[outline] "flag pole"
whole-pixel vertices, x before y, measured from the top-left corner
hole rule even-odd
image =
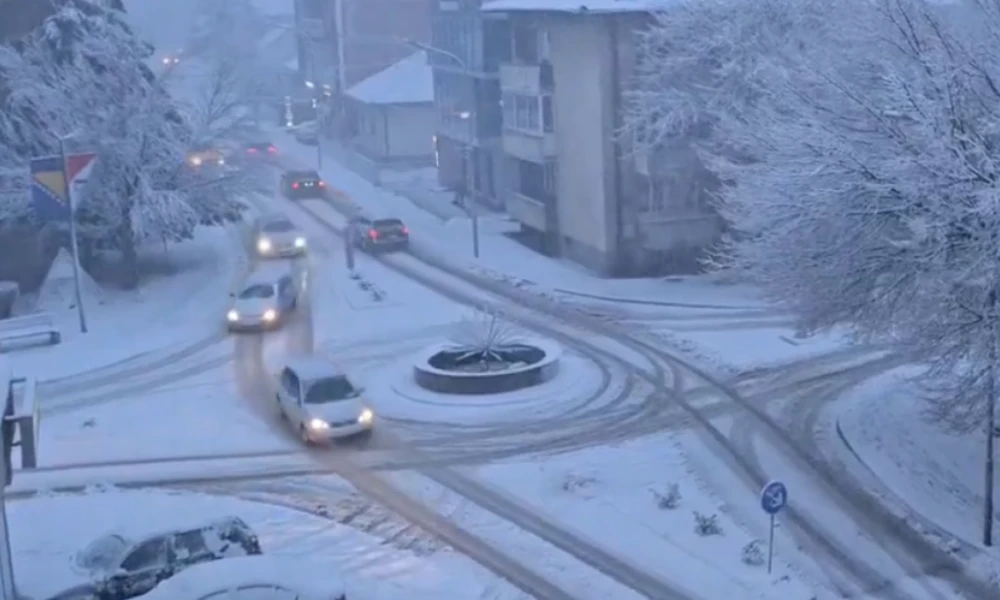
[[[66,198],[69,209],[69,219],[70,241],[73,263],[74,287],[75,297],[81,333],[88,332],[81,290],[79,257],[75,205],[72,189],[72,183],[69,177],[68,160],[65,145],[65,138],[60,137],[60,151],[62,162]]]

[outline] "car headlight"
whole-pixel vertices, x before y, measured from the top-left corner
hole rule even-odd
[[[294,244],[296,248],[304,248],[306,245],[306,239],[303,237],[298,237],[294,239]]]
[[[277,317],[277,312],[273,309],[269,309],[264,312],[262,317],[264,321],[268,321],[269,322],[274,321]]]
[[[309,421],[308,425],[310,429],[317,430],[324,430],[330,427],[329,423],[319,418],[314,418]]]
[[[202,158],[198,156],[193,156],[195,157],[192,157],[190,163],[194,166],[201,166],[202,162]]]
[[[234,309],[230,310],[227,314],[227,318],[229,322],[234,322],[239,320],[239,312]]]
[[[258,239],[257,245],[258,251],[264,253],[268,252],[272,249],[272,244],[270,240],[266,238]]]
[[[358,422],[361,424],[367,425],[372,423],[374,415],[371,410],[366,408],[362,410],[358,418]]]
[[[224,158],[219,158],[217,162],[221,166],[226,164],[226,162]]]

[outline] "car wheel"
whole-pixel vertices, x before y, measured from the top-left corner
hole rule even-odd
[[[300,425],[299,432],[301,441],[307,446],[311,446],[315,443],[313,441],[309,436],[308,431],[304,425]]]
[[[356,435],[353,441],[360,447],[365,447],[369,446],[372,442],[374,435],[374,429],[368,429],[361,432]]]

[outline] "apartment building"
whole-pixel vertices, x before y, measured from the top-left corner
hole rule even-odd
[[[505,160],[501,145],[502,107],[499,78],[499,65],[509,59],[510,37],[507,20],[503,14],[486,14],[481,9],[481,0],[435,0],[432,10],[431,41],[428,57],[432,67],[437,125],[436,146],[439,180],[447,188],[467,191],[477,202],[499,209],[504,208],[501,190]]]
[[[296,26],[299,32],[299,62],[301,77],[319,89],[338,90],[341,83],[346,89],[413,54],[414,48],[403,40],[410,40],[426,43],[430,38],[430,0],[295,0]],[[342,25],[338,28],[338,16]],[[343,69],[343,81],[340,73]]]
[[[546,254],[564,256],[604,275],[633,275],[694,270],[705,247],[718,239],[719,221],[704,201],[712,182],[688,145],[659,149],[654,156],[636,152],[620,139],[622,95],[636,62],[634,32],[647,25],[654,0],[492,0],[482,8],[488,14],[502,13],[508,17],[511,45],[510,58],[499,66],[499,80],[503,101],[502,146],[506,166],[501,193],[509,215],[521,223],[522,231]]]

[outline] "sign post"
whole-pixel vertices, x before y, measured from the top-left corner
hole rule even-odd
[[[70,155],[65,153],[65,138],[60,138],[60,156],[33,158],[30,165],[32,180],[32,198],[36,216],[43,222],[67,222],[69,227],[71,252],[73,260],[74,276],[74,291],[81,332],[86,333],[87,327],[80,285],[80,268],[73,186],[82,182],[89,170],[93,165],[96,154],[91,153]]]
[[[354,245],[353,240],[355,234],[352,228],[349,228],[345,233],[344,237],[345,245],[345,252],[346,264],[349,274],[353,275],[355,268]]]
[[[771,481],[762,488],[760,495],[760,501],[762,509],[769,515],[770,522],[769,531],[768,556],[767,565],[768,574],[772,573],[774,536],[776,515],[787,505],[788,497],[787,489],[785,485],[779,481]]]

